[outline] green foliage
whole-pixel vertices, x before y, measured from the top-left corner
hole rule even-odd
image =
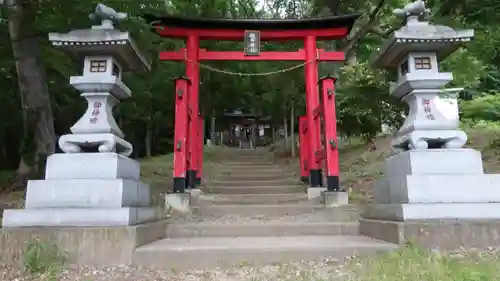
[[[461,126],[466,132],[480,131],[485,143],[482,149],[488,149],[488,152],[495,154],[499,154],[500,142],[500,123],[497,121],[492,121],[477,119],[463,119]],[[487,164],[494,164],[496,163],[492,161],[492,162]]]
[[[417,280],[463,281],[476,281],[499,280],[500,276],[500,263],[497,254],[473,252],[455,253],[445,253],[438,251],[422,250],[410,245],[398,251],[380,255],[378,257],[362,259],[362,261],[356,260],[354,264],[356,274],[349,280],[364,281],[397,281],[406,280],[410,281]]]
[[[476,121],[482,120],[489,121],[496,121],[500,120],[500,96],[496,94],[490,94],[482,96],[466,101],[461,101],[460,105],[462,117],[468,119]]]
[[[478,120],[466,119],[462,119],[461,122],[461,126],[464,130],[481,129],[479,130],[490,131],[495,131],[493,132],[499,131],[500,133],[500,123],[496,122],[497,121]]]
[[[341,68],[341,73],[339,82],[337,103],[339,124],[339,129],[341,133],[348,136],[359,135],[365,135],[369,137],[375,136],[380,130],[382,123],[396,127],[401,124],[403,108],[398,100],[389,97],[389,85],[384,72],[370,68],[366,61],[347,65]]]
[[[25,272],[29,274],[38,274],[49,273],[53,274],[55,270],[63,264],[65,260],[63,256],[59,252],[56,246],[50,244],[44,243],[39,240],[35,240],[29,243],[23,257],[23,264]]]
[[[441,65],[441,71],[448,71],[454,73],[454,80],[452,81],[452,85],[456,85],[458,87],[464,87],[467,89],[474,89],[480,86],[481,78],[483,74],[484,76],[485,66],[482,61],[473,55],[468,50],[464,49],[459,49],[458,51],[446,59]]]

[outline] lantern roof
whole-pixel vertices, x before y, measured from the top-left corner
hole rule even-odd
[[[385,41],[380,49],[370,60],[371,64],[376,67],[389,68],[397,67],[403,57],[412,52],[435,52],[440,60],[445,58],[457,50],[463,43],[471,40],[474,35],[474,30],[456,30],[450,27],[442,25],[433,25],[424,19],[430,11],[425,8],[425,2],[422,0],[418,0],[407,5],[402,9],[396,9],[392,12],[397,16],[402,17],[406,20],[406,24],[396,31]]]
[[[54,47],[64,50],[78,60],[86,56],[110,56],[116,59],[125,70],[142,72],[150,70],[150,63],[140,51],[137,45],[128,32],[122,32],[114,28],[113,24],[126,18],[127,14],[117,12],[113,9],[102,4],[98,4],[94,13],[88,15],[91,19],[100,21],[100,25],[93,26],[87,29],[83,29],[73,30],[67,33],[49,33],[49,40]]]

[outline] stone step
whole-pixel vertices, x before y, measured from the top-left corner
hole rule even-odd
[[[332,222],[355,221],[359,220],[359,213],[357,207],[349,205],[342,206],[335,208],[326,208],[321,204],[295,204],[276,204],[275,205],[259,204],[252,205],[224,204],[219,205],[215,204],[211,205],[196,205],[192,206],[193,215],[197,216],[205,220],[209,220],[227,217],[238,217],[255,220],[270,219],[283,221],[283,220],[292,218],[295,221],[312,221],[321,222],[328,221]]]
[[[224,163],[219,163],[221,164],[214,164],[213,166],[216,170],[229,171],[252,171],[256,173],[258,172],[270,170],[274,172],[281,171],[287,171],[278,165],[268,166],[255,165],[242,167],[240,166],[228,165]]]
[[[265,154],[225,154],[225,159],[242,159],[240,158],[247,159],[268,159],[269,157],[269,155]]]
[[[291,172],[278,167],[270,168],[261,168],[263,167],[247,169],[249,168],[241,169],[243,168],[221,167],[215,167],[214,172],[215,175],[244,175],[249,174],[256,175],[254,174],[267,175],[279,175],[288,174]]]
[[[261,160],[268,160],[271,158],[265,155],[252,155],[248,154],[250,155],[235,155],[225,158],[229,160],[236,159],[248,159],[252,160],[256,159]]]
[[[272,160],[268,158],[258,157],[237,157],[233,158],[228,158],[224,159],[224,162],[265,162],[270,163],[274,162]]]
[[[321,260],[329,257],[340,259],[356,254],[366,254],[397,249],[396,245],[361,236],[342,235],[336,236],[295,236],[273,237],[233,237],[167,238],[139,247],[133,252],[132,261],[134,265],[162,268],[175,268],[176,270],[213,268],[218,267],[227,267],[244,263],[253,265],[278,263],[305,260]]]
[[[230,181],[226,180],[209,180],[206,182],[207,186],[212,187],[231,187],[235,186],[236,187],[259,186],[283,186],[298,185],[298,179],[292,179],[294,178],[286,179],[288,178],[281,179],[267,180],[266,179],[260,180],[249,180],[245,181],[237,180]]]
[[[232,164],[245,164],[250,163],[261,164],[276,164],[272,161],[267,159],[250,159],[241,158],[237,159],[228,159],[223,162],[223,163]]]
[[[220,165],[224,166],[239,167],[246,167],[250,166],[250,167],[254,166],[273,167],[277,167],[277,165],[275,163],[267,161],[225,161],[219,164]]]
[[[237,150],[230,148],[226,153],[231,156],[238,155],[253,155],[262,156],[267,154],[267,151],[246,150]]]
[[[293,193],[271,194],[206,194],[204,193],[199,196],[196,201],[193,201],[194,204],[261,204],[275,204],[292,203],[302,201],[307,201],[307,195],[303,192],[298,193]]]
[[[225,204],[219,205],[213,204],[215,205],[197,206],[193,206],[192,209],[195,214],[208,217],[228,215],[243,216],[287,216],[313,212],[317,210],[323,210],[325,206],[318,204],[313,205],[305,204],[304,205],[298,204],[280,204],[274,205],[270,204],[268,205],[264,204],[246,205],[233,205]]]
[[[244,237],[267,236],[288,236],[311,235],[359,235],[359,222],[281,222],[259,223],[222,224],[218,223],[202,222],[203,223],[191,223],[171,224],[167,226],[166,233],[167,238],[214,237]]]
[[[256,170],[273,169],[277,169],[282,170],[282,168],[277,165],[273,164],[257,164],[253,163],[243,164],[232,164],[225,163],[214,166],[214,167],[219,169],[226,170],[237,170],[235,169],[242,170],[240,169],[246,170],[244,169],[251,170]]]
[[[211,185],[203,188],[203,191],[210,194],[277,194],[306,192],[306,186],[302,185],[294,184],[296,185],[268,186],[261,185],[257,186],[219,186]]]
[[[295,180],[299,178],[295,174],[291,173],[283,173],[285,172],[277,173],[270,173],[266,174],[254,173],[246,173],[242,172],[237,174],[233,173],[229,173],[221,174],[214,176],[214,180],[221,181],[250,181],[258,179],[259,180],[265,180],[286,179],[293,179]]]
[[[241,166],[245,167],[250,166],[261,166],[259,165],[266,166],[279,166],[275,163],[270,161],[247,161],[243,160],[233,161],[225,160],[227,161],[218,162],[214,165],[221,166]]]

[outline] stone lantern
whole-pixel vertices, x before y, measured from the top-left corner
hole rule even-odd
[[[119,13],[99,3],[95,13],[89,16],[101,20],[101,25],[94,26],[90,29],[76,30],[66,34],[54,33],[49,34],[49,39],[55,47],[64,51],[78,59],[83,58],[83,65],[82,76],[70,76],[70,84],[80,91],[88,103],[88,108],[82,117],[71,129],[72,134],[62,136],[59,140],[59,144],[62,150],[67,153],[76,153],[95,148],[100,152],[115,152],[128,157],[133,151],[132,145],[124,139],[124,135],[113,117],[112,110],[115,105],[131,96],[131,91],[122,81],[122,71],[129,71],[143,72],[149,70],[149,63],[139,51],[135,43],[128,32],[124,32],[114,29],[113,22],[125,18],[127,14]]]
[[[372,62],[375,67],[381,67],[398,71],[398,81],[390,87],[390,94],[409,104],[409,113],[403,125],[392,142],[393,147],[405,150],[412,149],[443,148],[461,148],[468,141],[465,133],[459,129],[458,103],[457,105],[456,95],[463,88],[455,88],[445,89],[444,86],[453,80],[453,74],[448,72],[440,72],[439,62],[454,52],[465,42],[470,41],[474,34],[473,30],[457,30],[441,25],[433,25],[420,20],[428,12],[423,1],[419,0],[408,5],[404,10],[400,9],[395,10],[395,14],[406,17],[406,25],[395,32],[392,37],[384,43],[380,51],[374,58]]]
[[[385,41],[379,52],[372,58],[371,63],[376,67],[397,71],[399,80],[390,87],[390,94],[407,103],[409,107],[409,113],[401,129],[396,133],[391,143],[398,153],[386,159],[384,175],[376,184],[374,190],[374,203],[366,207],[360,227],[362,234],[395,243],[403,243],[410,237],[427,246],[460,247],[469,237],[486,235],[484,240],[473,242],[477,245],[494,245],[496,237],[493,232],[491,237],[485,234],[486,230],[480,228],[474,229],[476,225],[500,219],[500,175],[492,174],[484,174],[481,153],[473,149],[463,148],[467,140],[467,134],[459,129],[459,118],[456,94],[463,89],[443,87],[454,79],[452,73],[440,72],[439,62],[457,50],[463,43],[471,40],[474,34],[474,30],[455,30],[449,27],[429,23],[423,19],[428,12],[423,0],[418,0],[400,9],[396,9],[394,13],[405,18],[406,24]],[[441,236],[444,232],[448,236],[438,241],[434,234]],[[429,232],[426,237],[421,231]],[[500,227],[498,223],[493,227]]]
[[[122,32],[114,28],[114,24],[127,17],[125,13],[119,13],[104,5],[98,4],[94,13],[90,15],[91,19],[100,21],[101,24],[87,29],[74,30],[67,33],[49,33],[49,40],[53,46],[69,54],[79,63],[83,62],[82,75],[70,77],[70,84],[76,88],[87,101],[88,106],[82,117],[70,128],[71,133],[60,137],[59,146],[65,153],[51,155],[47,160],[45,180],[34,180],[28,182],[25,210],[5,210],[3,220],[3,227],[37,226],[125,226],[153,220],[157,217],[157,212],[150,207],[149,186],[139,181],[140,167],[138,162],[129,158],[133,150],[132,145],[124,139],[124,134],[118,126],[113,116],[112,110],[115,105],[131,96],[131,90],[122,82],[122,72],[127,71],[144,72],[150,69],[149,63],[141,53],[128,32]]]

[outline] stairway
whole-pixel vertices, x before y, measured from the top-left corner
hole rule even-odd
[[[307,200],[306,187],[298,181],[298,177],[284,170],[266,158],[265,153],[254,150],[230,150],[227,154],[226,160],[218,164],[215,176],[208,181],[203,193],[193,203],[193,213],[189,217],[177,218],[168,225],[164,239],[137,248],[133,256],[133,263],[158,267],[171,267],[179,269],[198,269],[230,266],[244,263],[263,264],[303,260],[320,260],[326,258],[342,258],[355,254],[361,254],[393,249],[397,246],[359,235],[358,214],[355,207],[347,206],[334,209],[327,209],[317,202]]]

